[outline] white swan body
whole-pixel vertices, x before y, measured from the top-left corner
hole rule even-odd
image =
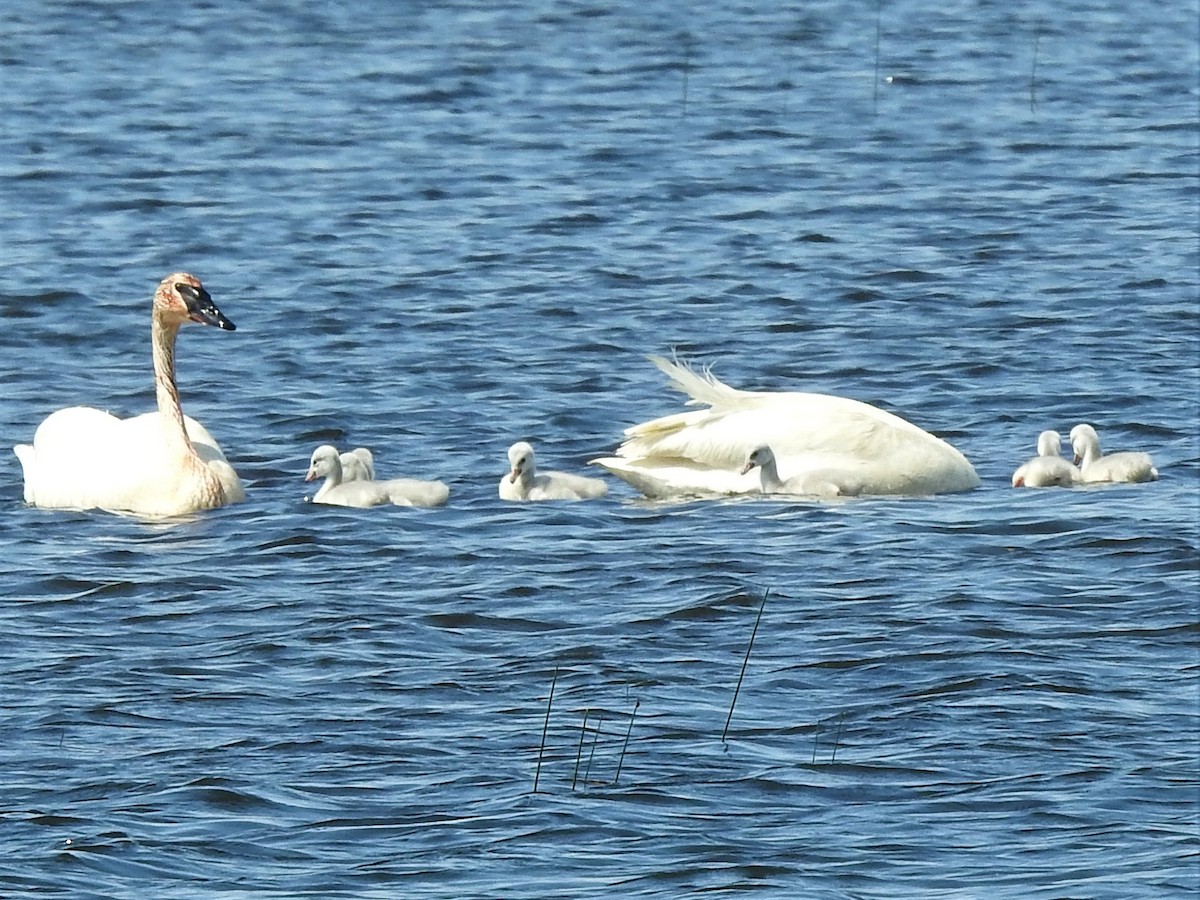
[[[1149,454],[1135,451],[1127,451],[1105,455],[1101,454],[1099,437],[1094,427],[1088,424],[1078,424],[1070,431],[1070,438],[1076,461],[1080,466],[1082,481],[1086,483],[1114,482],[1125,483],[1137,483],[1157,480],[1158,473]]]
[[[445,503],[449,494],[449,488],[442,482],[406,479],[343,481],[341,462],[337,449],[329,445],[322,445],[313,452],[305,480],[309,482],[321,477],[326,479],[312,499],[314,503],[361,508],[390,504],[398,506],[425,507],[439,506]]]
[[[349,451],[341,453],[339,457],[342,467],[342,482],[363,481],[375,481],[375,470],[372,452],[368,448],[360,447]]]
[[[160,282],[153,299],[151,333],[158,411],[124,419],[90,407],[70,407],[51,414],[38,426],[32,443],[13,448],[24,469],[24,501],[38,507],[84,509],[98,508],[150,517],[168,517],[240,502],[245,496],[241,482],[215,440],[201,424],[182,414],[174,371],[174,345],[179,328],[188,321],[234,330],[234,325],[217,308],[199,280],[187,273],[175,273]]]
[[[500,499],[512,501],[547,501],[558,500],[575,501],[598,498],[607,494],[607,484],[601,479],[554,471],[537,473],[533,447],[528,442],[519,442],[512,445],[508,452],[510,472],[501,479],[498,490]]]
[[[763,445],[751,452],[741,470],[742,475],[756,468],[760,469],[760,487],[762,492],[768,494],[783,494],[829,498],[841,496],[851,496],[860,492],[856,486],[839,477],[837,473],[826,474],[818,470],[809,471],[783,480],[778,471],[776,459],[771,447]]]
[[[689,404],[709,407],[662,417],[627,429],[616,456],[592,460],[650,497],[747,493],[761,490],[761,481],[739,471],[752,450],[767,444],[795,479],[816,472],[844,493],[924,495],[973,489],[980,482],[972,466],[957,449],[897,416],[853,399],[811,393],[753,392],[734,389],[708,373],[699,374],[686,365],[652,356],[651,361],[667,375],[672,385],[692,398]]]
[[[1038,455],[1029,460],[1017,469],[1012,476],[1012,487],[1041,487],[1058,486],[1069,487],[1079,483],[1082,479],[1079,469],[1061,456],[1061,437],[1057,431],[1045,430],[1039,436],[1037,444]]]

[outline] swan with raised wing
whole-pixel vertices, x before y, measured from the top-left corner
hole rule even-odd
[[[158,411],[124,419],[90,407],[71,407],[52,413],[38,426],[32,443],[14,447],[24,472],[24,500],[34,506],[51,508],[102,509],[150,517],[169,517],[222,506],[244,500],[242,483],[212,436],[201,424],[183,414],[175,378],[174,352],[178,330],[189,321],[233,331],[236,326],[223,315],[199,280],[188,273],[173,273],[160,282],[152,300],[151,341]]]
[[[758,492],[762,483],[741,473],[741,468],[752,450],[767,444],[794,479],[816,471],[842,493],[920,495],[970,490],[980,482],[968,460],[953,446],[899,417],[856,400],[814,393],[745,391],[729,387],[709,372],[698,373],[685,364],[651,355],[650,360],[667,376],[672,386],[691,397],[689,404],[707,407],[668,415],[628,428],[615,456],[591,460],[652,498]]]

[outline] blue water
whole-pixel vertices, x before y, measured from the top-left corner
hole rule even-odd
[[[16,457],[0,456],[0,896],[278,898],[803,896],[841,898],[1171,898],[1200,890],[1200,252],[1197,4],[1024,3],[515,3],[195,4],[11,0],[0,23],[0,415],[6,447],[26,440],[51,410],[81,402],[127,415],[152,407],[147,306],[156,281],[179,268],[199,275],[238,330],[185,329],[178,352],[184,407],[216,435],[248,486],[247,502],[173,525],[24,507]],[[643,354],[677,351],[739,387],[841,393],[891,409],[960,447],[984,479],[977,491],[929,499],[648,503],[617,482],[603,502],[514,506],[495,497],[510,442],[534,439],[543,465],[575,471],[616,447],[623,427],[681,407]],[[1067,429],[1091,421],[1109,448],[1151,451],[1162,476],[1154,485],[1015,492],[1007,481],[1043,428]],[[444,510],[319,508],[304,502],[307,456],[318,443],[373,447],[381,475],[444,478],[453,492]],[[763,611],[725,739],[723,733],[759,608]]]

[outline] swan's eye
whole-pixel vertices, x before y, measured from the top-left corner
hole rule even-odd
[[[207,305],[211,305],[211,297],[206,290],[187,283],[177,283],[175,287],[180,296],[190,310],[195,310]]]

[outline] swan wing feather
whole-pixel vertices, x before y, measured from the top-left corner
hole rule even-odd
[[[664,416],[626,429],[624,442],[616,449],[621,465],[608,460],[597,463],[637,487],[634,478],[659,496],[671,493],[670,485],[677,480],[678,492],[691,493],[698,489],[719,493],[742,492],[729,486],[742,484],[723,475],[699,474],[706,470],[737,470],[755,446],[770,445],[783,468],[793,471],[816,467],[848,471],[845,479],[862,493],[895,494],[925,494],[973,489],[980,482],[972,466],[957,449],[900,417],[857,400],[829,395],[797,392],[750,392],[729,387],[708,371],[700,373],[685,364],[651,356],[673,385],[690,397],[690,403],[708,407]]]
[[[754,473],[743,474],[737,469],[715,468],[682,458],[651,457],[640,459],[631,459],[617,456],[594,459],[590,462],[624,481],[649,498],[660,499],[753,493],[759,490],[759,480]]]

